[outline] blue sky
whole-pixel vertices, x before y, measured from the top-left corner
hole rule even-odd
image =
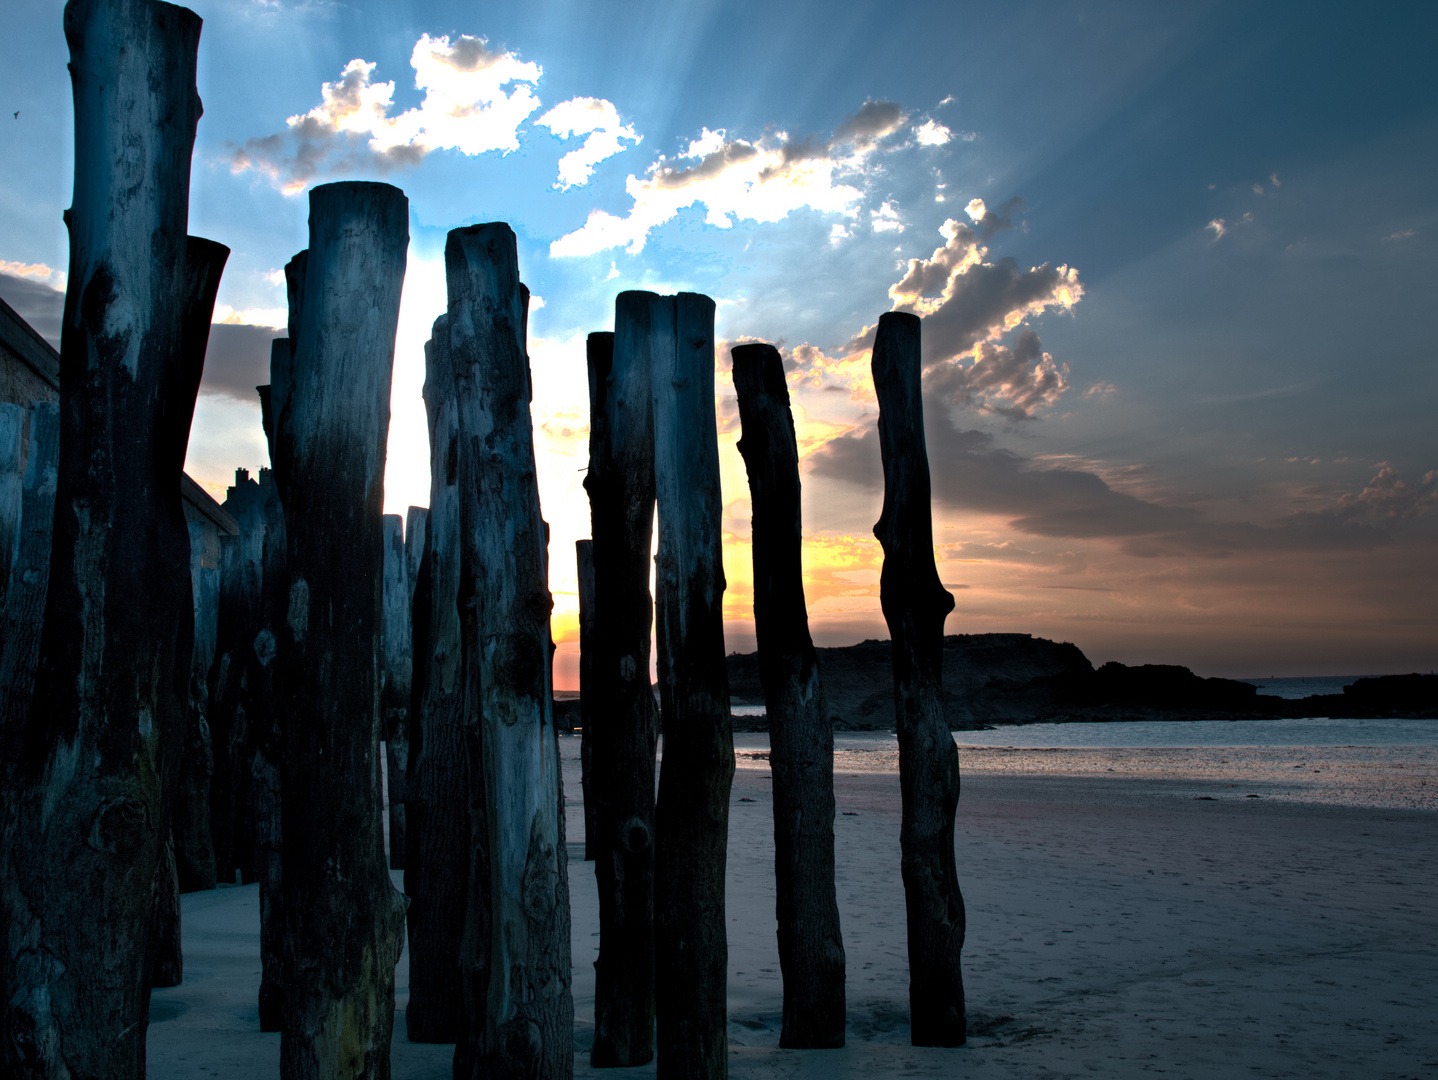
[[[530,320],[542,499],[551,524],[561,684],[573,659],[573,539],[586,534],[583,335],[611,325],[614,293],[630,287],[713,295],[721,340],[770,339],[786,352],[804,459],[808,587],[816,637],[826,645],[885,635],[877,597],[877,464],[865,332],[893,306],[925,315],[926,399],[941,576],[959,601],[948,632],[1024,631],[1076,642],[1096,661],[1187,663],[1204,674],[1251,675],[1429,670],[1438,659],[1438,468],[1433,283],[1438,280],[1438,94],[1429,71],[1438,18],[1432,5],[1202,4],[440,3],[219,0],[199,4],[201,120],[193,165],[190,230],[231,246],[188,470],[220,495],[234,467],[265,463],[253,396],[285,298],[277,270],[306,243],[306,186],[338,179],[386,179],[410,196],[411,248],[396,363],[387,501],[392,511],[428,499],[421,344],[444,303],[441,251],[450,227],[506,219],[519,235],[521,274],[542,303]],[[61,4],[45,0],[12,11],[0,51],[0,293],[46,333],[57,325],[73,154]],[[747,497],[725,347],[718,356],[730,648],[752,648]]]

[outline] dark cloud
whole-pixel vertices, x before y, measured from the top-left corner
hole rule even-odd
[[[58,350],[60,344],[64,297],[64,292],[27,278],[0,272],[0,296],[38,333]]]
[[[844,121],[835,129],[833,144],[848,142],[865,145],[890,134],[901,126],[906,118],[901,106],[894,101],[866,101],[855,114]]]
[[[200,392],[230,397],[249,404],[258,401],[254,387],[269,383],[271,340],[285,335],[283,331],[264,326],[219,323],[211,326]]]
[[[460,71],[476,71],[491,66],[506,56],[504,52],[496,52],[487,48],[487,39],[468,35],[459,35],[447,50],[439,48],[431,49],[431,54],[439,61]]]
[[[1046,306],[1062,304],[1061,293],[1077,282],[1067,267],[1053,267],[1048,263],[1023,271],[1014,260],[1006,258],[993,263],[977,263],[954,275],[950,291],[938,307],[924,315],[923,345],[924,361],[930,363],[959,355],[1003,330],[1008,319],[1021,312],[1033,312]],[[898,309],[903,310],[910,305],[899,304]]]
[[[955,512],[969,511],[1005,517],[1018,532],[1042,537],[1113,540],[1125,553],[1141,557],[1180,556],[1224,557],[1241,551],[1368,550],[1393,541],[1398,523],[1424,514],[1438,506],[1438,472],[1429,472],[1417,486],[1407,484],[1385,465],[1361,492],[1344,495],[1330,508],[1292,514],[1270,525],[1207,521],[1196,509],[1161,505],[1117,491],[1096,474],[1080,469],[1037,467],[1031,460],[994,446],[992,435],[954,427],[941,403],[931,399],[925,402],[926,432],[934,500]],[[815,476],[844,481],[878,494],[883,482],[876,426],[834,439],[809,457],[809,469]]]
[[[1068,388],[1067,369],[1056,365],[1051,355],[1043,351],[1039,335],[1031,329],[1023,329],[1016,335],[1011,346],[993,342],[981,342],[973,363],[945,362],[937,365],[925,375],[925,389],[950,404],[972,407],[1017,421],[1033,419],[1038,409],[1054,404]]]
[[[1014,228],[1013,217],[1024,205],[1023,197],[1014,196],[1001,206],[997,212],[986,207],[975,222],[981,239],[987,241],[999,232]]]
[[[699,163],[691,168],[683,169],[660,167],[654,171],[654,182],[660,188],[674,188],[717,175],[733,164],[747,160],[755,156],[758,151],[754,146],[741,140],[727,142],[718,149],[702,157]]]

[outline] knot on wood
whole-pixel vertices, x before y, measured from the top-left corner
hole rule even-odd
[[[631,818],[620,827],[618,839],[619,846],[628,854],[637,854],[648,850],[652,844],[652,834],[648,825],[641,819],[636,816]]]
[[[94,821],[88,841],[89,845],[96,850],[113,854],[127,853],[138,848],[149,830],[149,816],[147,804],[139,798],[129,795],[108,800],[103,804]]]
[[[269,628],[265,626],[257,635],[253,644],[253,650],[258,661],[262,667],[268,667],[277,654],[277,645],[274,635]]]

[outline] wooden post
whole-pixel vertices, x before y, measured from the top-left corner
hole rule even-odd
[[[456,1043],[463,994],[460,957],[471,868],[472,764],[478,761],[478,717],[464,715],[461,675],[458,440],[453,366],[448,349],[447,315],[438,317],[425,348],[426,376],[423,393],[428,415],[431,452],[430,506],[425,519],[425,546],[416,581],[413,609],[413,676],[410,736],[405,891],[409,897],[410,997],[406,1013],[407,1037],[413,1042]],[[488,948],[488,929],[477,935],[476,947]],[[488,903],[487,889],[480,902]]]
[[[419,569],[424,557],[425,539],[428,511],[427,507],[409,506],[406,513],[404,533],[405,545],[406,579],[408,589],[407,610],[412,607],[418,578]],[[413,645],[413,634],[411,628],[411,648]]]
[[[188,556],[176,447],[184,445],[180,341],[190,161],[200,105],[194,82],[200,19],[186,9],[144,0],[72,0],[64,11],[75,107],[75,185],[69,222],[71,248],[61,347],[61,431],[52,555],[34,700],[7,786],[0,892],[5,939],[0,945],[0,982],[7,996],[0,1026],[0,1073],[10,1075],[143,1077],[148,1013],[148,960],[153,888],[163,838],[165,755],[180,733],[166,729],[181,710],[187,665],[176,673],[176,612],[183,606]]]
[[[845,1044],[845,960],[835,888],[833,758],[833,734],[808,623],[802,576],[802,523],[797,446],[782,358],[771,344],[748,344],[733,348],[733,374],[743,431],[738,448],[744,460],[751,494],[755,625],[770,737],[773,791],[778,942],[784,989],[783,1022],[780,1045],[787,1048],[833,1048]]]
[[[20,516],[11,579],[6,591],[0,631],[0,791],[11,792],[10,768],[20,760],[39,658],[41,633],[49,573],[59,448],[60,417],[58,404],[38,401],[28,408],[29,430],[21,496]]]
[[[471,1012],[474,1077],[570,1078],[573,1067],[573,1012],[566,848],[559,799],[558,751],[547,655],[551,608],[529,412],[529,382],[515,236],[506,224],[492,223],[451,230],[446,247],[449,343],[455,369],[459,440],[461,585],[460,604],[466,711],[480,715],[488,851],[490,914],[488,975]],[[462,964],[474,964],[472,934]]]
[[[595,807],[595,871],[599,894],[600,946],[596,963],[595,1034],[590,1063],[596,1067],[633,1066],[653,1060],[656,1007],[654,975],[655,758],[658,720],[650,679],[650,640],[653,606],[649,585],[655,500],[654,431],[651,380],[656,354],[673,351],[673,299],[642,291],[625,291],[615,299],[615,334],[591,334],[588,340],[591,404],[590,468],[585,483],[591,505],[595,590],[591,791]]]
[[[401,191],[385,184],[347,182],[319,186],[310,192],[310,238],[289,388],[275,413],[275,455],[287,536],[289,600],[279,648],[283,748],[281,774],[285,927],[281,1071],[286,1080],[316,1080],[336,1076],[387,1078],[393,1013],[393,969],[401,952],[404,904],[387,876],[380,820],[379,729],[376,654],[383,560],[381,518],[393,351],[408,237],[408,202]]]
[[[408,723],[411,686],[411,602],[402,519],[399,515],[383,515],[383,540],[384,546],[381,637],[382,709],[387,771],[389,840],[389,867],[403,871],[405,863],[406,785],[409,746]]]
[[[23,487],[27,445],[26,430],[28,415],[27,408],[21,405],[0,402],[0,611],[8,591],[8,583],[17,551],[22,518]]]
[[[872,358],[872,373],[880,409],[878,426],[885,481],[884,509],[874,531],[884,550],[880,600],[892,640],[902,805],[901,864],[906,896],[912,1043],[919,1046],[959,1046],[966,1041],[965,1005],[960,965],[966,915],[956,873],[954,828],[960,785],[958,753],[945,720],[941,694],[941,670],[944,623],[955,602],[940,583],[933,554],[930,477],[922,414],[919,316],[892,311],[880,316]]]
[[[725,584],[721,552],[722,518],[714,393],[714,301],[698,294],[680,293],[674,299],[673,349],[655,351],[653,368],[656,490],[659,527],[657,566],[657,634],[664,753],[656,811],[655,940],[659,1078],[721,1078],[727,1076],[727,945],[724,890],[730,791],[735,768],[722,626],[722,597]]]
[[[598,714],[600,708],[594,682],[594,568],[592,540],[576,540],[576,565],[578,588],[580,639],[581,786],[583,799],[585,830],[585,861],[591,861],[595,858],[596,810],[592,788],[592,718]]]

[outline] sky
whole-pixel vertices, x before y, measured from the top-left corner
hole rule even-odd
[[[1438,302],[1438,86],[1430,75],[1438,8],[1429,4],[656,2],[361,0],[207,0],[198,54],[202,117],[192,164],[190,231],[230,246],[186,469],[221,500],[234,470],[267,465],[254,385],[267,382],[268,342],[285,322],[283,265],[307,244],[307,190],[337,179],[385,180],[409,196],[410,245],[395,357],[385,510],[429,501],[422,346],[446,302],[442,247],[452,227],[507,220],[517,233],[521,274],[534,295],[529,325],[537,467],[550,541],[558,687],[577,686],[577,601],[572,542],[588,534],[585,335],[612,328],[614,295],[626,289],[703,292],[717,301],[716,393],[724,506],[727,648],[754,648],[748,493],[727,349],[740,341],[772,341],[786,359],[802,462],[806,587],[813,635],[820,646],[887,637],[877,594],[882,553],[871,532],[883,502],[869,353],[877,317],[891,309],[923,315],[925,410],[940,578],[957,599],[947,633],[1023,632],[1075,643],[1095,662],[1181,663],[1206,676],[1380,674],[1438,667]],[[57,343],[68,248],[61,217],[73,184],[72,108],[59,0],[32,0],[7,12],[0,67],[0,295]]]

